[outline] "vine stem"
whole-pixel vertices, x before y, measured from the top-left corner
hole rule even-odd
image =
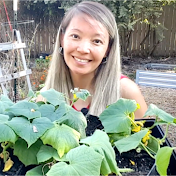
[[[160,140],[162,144],[164,142],[167,136],[169,127],[170,124],[168,123],[166,127],[166,130],[164,135],[162,139]]]
[[[1,145],[3,149],[2,154],[3,154],[3,158],[4,164],[6,162],[8,158],[7,155],[7,150],[11,145],[12,147],[12,143],[10,141],[6,146],[5,142],[1,144]]]
[[[141,141],[140,145],[141,144],[145,150],[151,157],[151,158],[155,159],[155,158],[149,151],[143,143]]]

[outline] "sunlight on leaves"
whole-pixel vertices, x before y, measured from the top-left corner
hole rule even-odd
[[[47,131],[46,132],[41,138],[44,144],[48,144],[55,148],[57,151],[60,157],[61,157],[71,149],[76,147],[80,145],[79,144],[80,134],[75,130],[64,124],[60,125],[54,125],[56,126],[52,128]]]

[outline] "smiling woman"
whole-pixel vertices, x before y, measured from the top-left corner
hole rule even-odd
[[[74,103],[74,107],[78,110],[81,110],[82,108],[89,107],[89,114],[99,116],[102,111],[109,105],[117,101],[120,97],[132,99],[136,100],[142,107],[136,111],[136,117],[141,118],[147,109],[147,107],[143,97],[139,89],[135,83],[126,77],[121,76],[120,50],[118,30],[114,16],[110,10],[102,4],[96,2],[84,1],[77,4],[67,11],[61,23],[59,28],[54,51],[52,57],[52,59],[45,84],[44,90],[47,90],[51,88],[63,93],[68,97],[72,98],[70,90],[75,88],[86,89],[93,95],[84,101],[80,99]],[[66,102],[70,105],[70,99]]]

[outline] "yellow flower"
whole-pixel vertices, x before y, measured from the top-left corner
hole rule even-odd
[[[75,93],[73,93],[73,98],[76,99],[77,99],[77,97]]]
[[[130,161],[133,166],[135,165],[135,162],[131,160]]]
[[[143,121],[136,121],[135,123],[140,126],[143,127],[145,122],[145,120]]]
[[[142,142],[147,145],[146,142],[149,143],[147,142],[150,138],[149,134],[150,135],[151,134],[151,130],[150,129],[142,139]]]
[[[3,172],[9,171],[13,165],[15,163],[11,160],[10,156],[9,159],[5,162],[5,166],[4,167]]]
[[[137,102],[137,109],[140,109],[140,106]]]
[[[132,132],[139,132],[141,130],[141,126],[137,126],[139,125],[135,126],[132,130]]]

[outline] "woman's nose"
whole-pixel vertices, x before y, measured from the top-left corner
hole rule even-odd
[[[91,48],[90,47],[90,42],[86,41],[81,41],[83,42],[80,42],[77,48],[78,53],[79,52],[86,53],[90,53]]]

